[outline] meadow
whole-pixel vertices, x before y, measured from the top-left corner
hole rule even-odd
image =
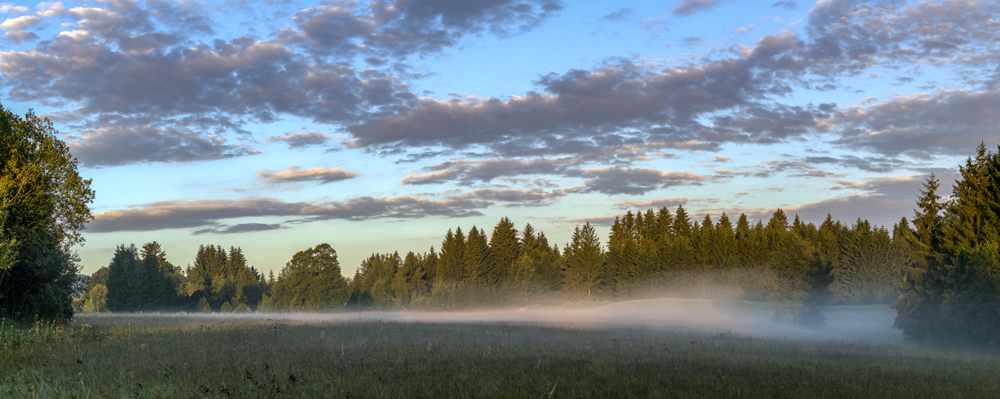
[[[890,329],[892,311],[882,306],[839,307],[828,311],[829,327],[811,331],[769,321],[767,305],[742,302],[694,300],[650,300],[616,304],[593,309],[544,309],[520,311],[425,313],[258,314],[241,315],[197,314],[78,314],[69,326],[0,324],[0,397],[138,398],[333,397],[347,398],[472,397],[562,398],[649,397],[717,398],[832,397],[980,398],[1000,396],[1000,355],[976,349],[921,347],[903,340],[899,332]]]

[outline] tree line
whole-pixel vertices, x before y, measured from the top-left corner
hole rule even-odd
[[[450,310],[484,307],[522,307],[610,302],[663,296],[713,298],[771,302],[777,319],[810,324],[823,324],[823,307],[841,304],[889,304],[899,312],[894,325],[912,338],[946,341],[1000,342],[1000,220],[1000,157],[980,145],[975,156],[967,160],[947,202],[942,200],[938,180],[932,173],[920,193],[912,222],[905,217],[889,229],[859,219],[848,225],[828,217],[817,226],[777,209],[767,220],[752,221],[743,213],[733,220],[725,213],[694,221],[683,206],[628,212],[616,218],[604,243],[589,222],[575,228],[570,242],[561,249],[528,223],[519,229],[509,218],[502,218],[489,232],[479,227],[448,229],[439,247],[420,253],[378,253],[363,260],[351,278],[342,277],[336,251],[326,243],[295,254],[278,275],[263,276],[246,262],[239,248],[200,247],[192,265],[184,269],[171,265],[157,243],[145,244],[141,251],[132,246],[119,246],[110,265],[94,274],[76,308],[86,310],[131,310],[174,309],[229,312],[264,311],[402,310],[407,309]]]
[[[751,223],[744,213],[733,223],[725,212],[715,220],[709,214],[700,222],[692,222],[682,204],[674,212],[666,208],[625,214],[615,220],[605,246],[590,223],[575,228],[571,241],[561,250],[528,223],[520,231],[510,219],[502,218],[489,233],[473,225],[466,234],[461,227],[446,232],[439,251],[432,247],[426,252],[372,254],[363,261],[352,278],[343,277],[335,250],[326,243],[295,254],[278,275],[264,276],[248,264],[239,247],[200,246],[192,265],[185,269],[172,265],[156,241],[141,247],[118,246],[109,265],[93,274],[75,306],[84,311],[116,311],[179,310],[237,312],[260,311],[335,311],[347,308],[379,310],[412,309],[458,309],[505,306],[524,307],[557,304],[619,301],[667,295],[769,301],[777,306],[776,318],[805,322],[822,322],[821,308],[828,304],[888,304],[895,300],[912,248],[904,238],[912,235],[905,218],[890,231],[859,219],[850,227],[829,217],[819,226],[802,222],[796,215],[791,222],[780,208],[766,222]]]
[[[939,181],[932,173],[920,193],[913,220],[914,232],[909,237],[913,250],[909,267],[901,284],[902,295],[892,306],[898,311],[895,325],[910,337],[941,342],[970,342],[994,345],[1000,344],[1000,145],[996,154],[986,150],[985,144],[980,144],[974,157],[970,157],[959,168],[961,177],[952,185],[952,196],[942,203]]]

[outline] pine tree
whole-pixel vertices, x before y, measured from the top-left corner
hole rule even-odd
[[[627,299],[631,297],[632,284],[645,278],[645,274],[636,267],[636,257],[639,251],[637,233],[631,223],[626,223],[616,217],[612,226],[608,242],[608,249],[606,254],[608,270],[614,274],[616,283],[614,290],[615,295],[620,298]],[[626,217],[631,222],[631,212],[627,212]]]
[[[982,242],[1000,241],[1000,228],[994,222],[1000,219],[996,211],[997,193],[1000,189],[1000,181],[994,181],[994,174],[990,170],[995,168],[989,160],[997,156],[987,152],[983,143],[977,149],[976,159],[968,158],[964,167],[959,167],[962,178],[953,185],[952,199],[945,208],[947,221],[941,234],[943,249],[950,253],[956,253],[964,248],[973,248]]]
[[[426,273],[426,278],[428,286],[432,285],[433,283],[437,281],[437,270],[438,272],[440,262],[439,257],[433,246],[432,246],[427,254],[424,255],[421,260],[423,269]]]
[[[681,237],[686,237],[690,238],[692,234],[692,227],[687,213],[682,205],[678,205],[677,211],[675,213],[673,228],[674,236]]]
[[[213,291],[217,291],[221,282],[221,277],[227,261],[227,256],[224,248],[211,245],[200,245],[193,266],[189,267],[186,274],[188,275],[186,292],[190,296],[195,296],[197,291],[203,293],[199,295],[209,296]]]
[[[489,244],[490,262],[490,269],[488,274],[487,283],[494,286],[502,284],[508,275],[510,269],[521,253],[521,246],[517,236],[517,230],[513,222],[508,217],[503,217],[497,224],[494,229],[490,238]]]
[[[165,253],[157,242],[154,241],[143,245],[141,255],[144,272],[146,276],[146,283],[143,289],[148,300],[144,309],[150,309],[161,308],[173,305],[177,295],[177,289],[175,281],[171,277],[174,272],[174,266],[167,261]]]
[[[603,295],[611,285],[610,277],[605,268],[604,256],[599,239],[593,227],[588,222],[583,226],[578,226],[574,231],[571,242],[567,249],[567,265],[568,279],[572,282],[570,287],[575,293],[588,299],[595,299]]]
[[[444,281],[453,283],[461,281],[463,277],[465,262],[464,258],[465,254],[466,239],[460,227],[459,226],[453,234],[451,230],[448,231],[442,244],[438,265],[438,279]]]
[[[944,277],[945,271],[944,267],[945,255],[940,252],[944,250],[940,244],[944,220],[941,214],[944,207],[940,202],[941,197],[937,193],[939,186],[937,177],[932,172],[925,182],[918,198],[913,221],[915,229],[911,245],[913,249],[908,269],[905,273],[901,289],[902,295],[891,305],[898,312],[893,326],[900,329],[909,337],[920,340],[928,338],[940,324],[940,307],[945,286]]]
[[[529,222],[522,231],[521,239],[520,243],[521,247],[524,252],[529,252],[533,250],[538,249],[538,238],[533,227]]]
[[[491,251],[486,239],[484,231],[473,226],[468,235],[465,247],[463,280],[466,284],[477,287],[484,287],[491,283],[490,268],[490,259]]]
[[[736,241],[736,256],[738,264],[743,267],[750,267],[759,265],[754,255],[757,251],[754,241],[751,236],[751,228],[747,216],[742,212],[737,222],[735,235]]]
[[[645,214],[645,221],[639,226],[641,237],[652,242],[658,241],[659,240],[657,228],[657,216],[652,209],[648,209]]]
[[[715,248],[712,254],[713,263],[720,268],[732,268],[738,265],[738,261],[736,255],[736,239],[732,224],[727,214],[723,212],[715,228]]]
[[[674,223],[674,217],[666,207],[662,207],[657,213],[656,222],[656,240],[659,242],[669,241],[670,237],[671,237]]]
[[[716,235],[714,229],[714,223],[711,218],[707,213],[696,235],[697,239],[695,243],[696,253],[696,261],[700,269],[712,269],[722,266],[715,264],[715,254],[717,250]]]
[[[144,294],[142,290],[146,280],[145,271],[135,246],[120,245],[116,248],[111,262],[108,267],[107,294],[107,305],[109,310],[117,312],[128,311],[134,312],[143,309]]]
[[[917,248],[921,253],[928,254],[937,250],[938,246],[937,240],[940,235],[942,220],[941,212],[943,207],[940,202],[941,198],[937,193],[939,188],[938,180],[932,172],[923,185],[924,189],[920,191],[920,196],[917,201],[918,210],[914,210],[914,217],[913,222],[915,230]]]

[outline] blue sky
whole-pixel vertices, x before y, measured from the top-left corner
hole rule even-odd
[[[934,171],[948,188],[958,165],[982,142],[998,144],[1000,8],[996,2],[819,1],[737,2],[715,0],[595,2],[542,0],[317,2],[163,1],[0,3],[0,102],[20,115],[30,109],[53,120],[98,194],[80,255],[87,275],[108,263],[116,244],[159,241],[174,264],[188,265],[200,244],[240,246],[256,269],[277,272],[295,252],[326,242],[337,250],[346,276],[371,252],[422,251],[439,244],[448,228],[492,227],[506,215],[521,228],[528,222],[562,247],[576,225],[589,221],[602,230],[624,211],[682,205],[698,216],[745,213],[757,220],[781,207],[814,223],[831,216],[849,223],[860,217],[887,226],[911,214],[916,194],[927,175]]]

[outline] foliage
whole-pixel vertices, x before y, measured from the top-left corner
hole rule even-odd
[[[81,310],[88,312],[100,312],[109,311],[107,304],[107,296],[108,292],[107,287],[103,284],[97,284],[87,292],[86,298]]]
[[[0,316],[21,320],[67,320],[73,313],[71,294],[73,285],[76,281],[77,257],[70,249],[75,245],[84,243],[81,232],[88,221],[92,219],[88,205],[95,198],[89,180],[82,179],[77,172],[77,161],[70,153],[68,147],[56,137],[56,132],[48,120],[39,118],[30,111],[22,118],[0,106]]]
[[[1000,271],[1000,180],[1000,154],[987,151],[982,143],[977,149],[975,157],[969,157],[959,169],[961,178],[954,183],[950,200],[941,205],[937,179],[932,175],[926,182],[918,200],[914,219],[915,231],[910,235],[911,259],[902,287],[902,296],[892,305],[897,311],[895,326],[912,338],[939,341],[957,341],[991,345],[1000,344],[1000,314],[995,310],[999,307],[1000,281],[996,277]]]
[[[286,309],[295,310],[319,310],[328,311],[341,309],[348,300],[349,295],[347,282],[342,275],[336,252],[330,245],[324,243],[312,248],[296,253],[283,269],[271,288],[271,294],[276,305]]]
[[[834,264],[832,271],[834,279],[830,288],[837,303],[856,304],[890,303],[898,298],[898,285],[902,278],[910,250],[903,239],[893,241],[892,237],[886,228],[872,228],[868,222],[859,219],[852,230],[844,229],[840,241],[840,257]]]
[[[592,299],[603,296],[611,287],[610,282],[611,276],[604,258],[604,254],[595,230],[588,222],[583,226],[577,227],[574,231],[570,245],[566,249],[566,259],[564,273],[566,277],[566,290],[570,297]]]

